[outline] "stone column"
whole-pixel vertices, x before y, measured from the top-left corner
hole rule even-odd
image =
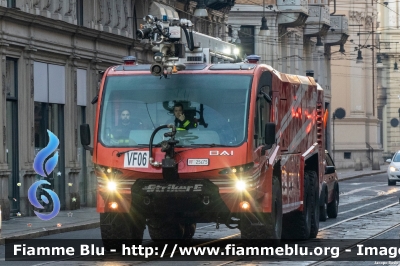
[[[0,82],[1,86],[0,101],[0,161],[0,204],[2,208],[2,215],[4,220],[9,219],[10,215],[10,204],[8,196],[9,196],[9,177],[11,172],[7,163],[6,150],[7,131],[6,106],[6,90],[7,92],[6,83],[6,53],[5,48],[9,45],[7,44],[1,43],[0,46],[1,59],[0,64]]]
[[[1,213],[2,217],[0,217],[3,220],[8,220],[10,217],[10,201],[8,198],[9,193],[8,190],[9,177],[12,171],[6,170],[7,166],[6,164],[2,164],[4,165],[0,165],[0,199]]]
[[[67,65],[67,75],[66,79],[67,81],[66,88],[69,88],[66,94],[65,113],[70,115],[70,119],[65,119],[65,166],[65,199],[66,209],[71,210],[80,209],[79,180],[79,174],[80,170],[79,163],[77,159],[78,135],[77,93],[77,75],[78,61],[80,58],[73,52],[71,55]],[[77,41],[73,36],[71,42],[75,44]]]
[[[20,188],[20,213],[24,216],[30,216],[34,215],[33,208],[28,199],[28,189],[36,180],[37,175],[33,168],[33,163],[35,156],[35,146],[34,123],[34,71],[33,69],[35,48],[33,42],[26,46],[23,56],[20,58],[19,75],[19,96],[18,105],[20,110],[30,110],[27,112],[19,112],[19,122],[18,126],[19,130],[19,158],[20,166],[19,179],[21,184]]]
[[[34,216],[34,211],[33,213],[34,208],[30,202],[28,198],[28,190],[33,183],[37,181],[36,177],[37,173],[33,170],[29,171],[21,171],[22,176],[22,180],[20,190],[20,212],[22,216]]]

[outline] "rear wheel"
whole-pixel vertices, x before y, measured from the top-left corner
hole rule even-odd
[[[244,240],[252,240],[259,239],[257,240],[268,239],[280,239],[282,231],[282,194],[281,185],[278,177],[274,176],[273,178],[272,191],[272,209],[270,214],[257,213],[251,214],[243,214],[242,218],[240,222],[241,238]],[[262,224],[257,224],[255,223],[257,219],[251,219],[256,216]]]
[[[336,218],[338,214],[339,196],[339,190],[336,186],[334,192],[334,198],[329,204],[328,202],[327,209],[327,213],[329,218]]]
[[[140,218],[135,218],[126,213],[100,213],[100,227],[103,244],[106,250],[114,249],[119,250],[122,248],[121,244],[132,245],[138,245],[142,243],[145,226],[144,220]]]
[[[312,211],[311,226],[310,234],[310,238],[314,238],[317,236],[319,229],[320,209],[319,204],[320,206],[319,193],[319,182],[317,173],[314,171],[308,171],[304,173],[306,174],[304,175],[309,176],[310,183],[311,185],[312,183],[311,188],[314,192],[312,196],[311,197],[312,206],[311,207]]]
[[[303,194],[304,192],[303,201],[303,210],[290,213],[285,216],[283,220],[283,226],[282,237],[285,239],[307,239],[310,237],[311,227],[311,222],[313,215],[313,202],[314,198],[313,195],[315,190],[312,187],[310,180],[310,175],[305,172],[304,179],[304,185]]]

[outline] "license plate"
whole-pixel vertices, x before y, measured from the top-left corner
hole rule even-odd
[[[190,166],[205,166],[209,165],[209,159],[188,159],[188,161],[187,165]]]
[[[147,151],[131,151],[127,153],[126,153],[124,157],[124,167],[147,168],[148,168],[149,164],[149,152]]]

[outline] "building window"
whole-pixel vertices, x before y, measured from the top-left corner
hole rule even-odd
[[[17,213],[20,207],[19,202],[19,188],[17,185],[19,182],[19,167],[18,160],[19,156],[18,149],[18,103],[17,99],[18,93],[18,60],[16,59],[6,57],[6,74],[5,78],[6,96],[6,161],[10,170],[8,193],[10,201],[10,213]]]
[[[16,6],[16,1],[14,0],[7,0],[7,7],[10,8],[15,8]]]
[[[61,204],[61,209],[65,209],[65,162],[64,123],[65,87],[65,66],[49,64],[40,62],[34,62],[34,97],[35,105],[34,112],[35,122],[34,126],[35,140],[35,153],[39,152],[42,149],[48,144],[48,135],[46,131],[49,130],[57,136],[60,142],[59,147],[59,158],[56,167],[49,176],[48,180],[51,184],[49,188],[53,189],[58,194]]]
[[[351,152],[344,152],[344,159],[351,159]]]
[[[242,56],[254,54],[255,49],[254,48],[255,41],[254,36],[254,26],[242,26],[240,27],[239,36],[240,41],[241,39],[240,51],[241,49],[241,54]]]
[[[76,12],[77,20],[77,25],[82,26],[83,26],[83,0],[77,0],[76,3],[76,10],[77,14]]]
[[[139,18],[137,16],[136,12],[136,8],[134,5],[133,12],[133,17],[132,22],[133,20],[133,25],[132,29],[133,29],[132,35],[135,40],[136,36],[136,33],[138,29]]]

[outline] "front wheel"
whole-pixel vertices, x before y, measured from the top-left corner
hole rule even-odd
[[[327,197],[328,197],[326,192],[324,192],[325,196],[324,194],[324,201],[322,206],[320,206],[320,215],[319,220],[322,221],[326,221],[327,219]]]
[[[169,221],[162,223],[160,221],[156,223],[157,224],[152,223],[148,225],[148,228],[150,236],[153,241],[172,240],[178,240],[183,239],[185,228],[185,226],[175,221]]]
[[[281,185],[278,177],[274,176],[272,184],[272,208],[271,213],[267,214],[261,213],[255,213],[243,214],[240,222],[241,238],[244,240],[252,240],[259,239],[257,240],[270,239],[280,239],[282,232],[282,194]],[[261,224],[256,224],[256,220],[252,217],[257,217]]]
[[[183,239],[189,240],[192,239],[195,233],[196,229],[196,223],[186,223],[184,226],[184,232]]]
[[[327,209],[327,213],[329,218],[336,218],[338,214],[339,196],[339,190],[336,186],[335,188],[334,195],[334,199],[329,203],[328,204]]]
[[[100,225],[101,235],[103,243],[104,248],[107,250],[113,249],[120,250],[122,246],[121,244],[134,245],[132,244],[139,245],[142,243],[145,226],[144,220],[139,217],[134,217],[127,213],[100,213]]]

